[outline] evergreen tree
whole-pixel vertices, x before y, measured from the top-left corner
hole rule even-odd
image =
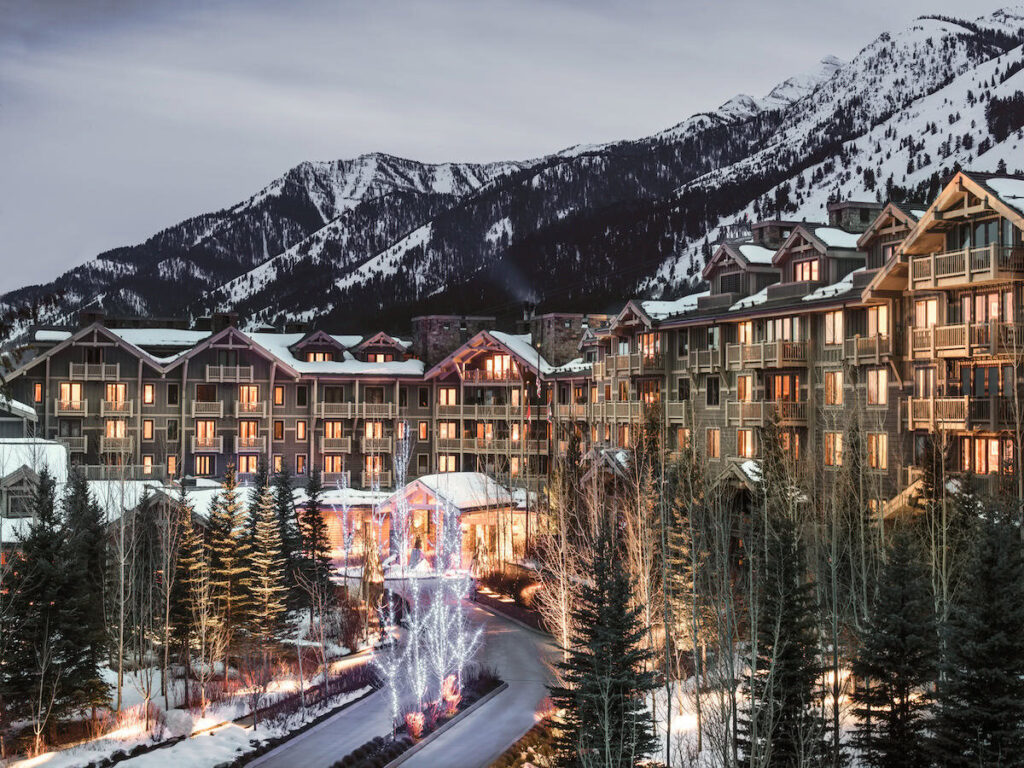
[[[64,684],[71,690],[76,705],[82,709],[102,707],[109,701],[110,687],[101,677],[100,668],[105,659],[107,637],[104,606],[105,578],[107,567],[106,535],[102,510],[91,496],[88,483],[83,474],[74,469],[70,474],[64,500],[67,529],[67,548],[66,561],[70,577],[62,604],[67,625],[73,628],[74,643],[70,645]]]
[[[280,533],[282,558],[284,562],[285,583],[289,593],[289,606],[293,608],[303,603],[295,576],[300,554],[301,543],[294,500],[294,491],[291,473],[286,465],[274,477],[273,486],[277,518]]]
[[[269,468],[265,456],[261,454],[258,458],[257,470],[253,477],[253,484],[249,491],[248,508],[248,518],[250,538],[255,538],[256,532],[256,524],[260,500],[264,490],[270,486]]]
[[[1021,763],[1024,752],[1024,560],[1019,529],[1009,522],[999,519],[980,523],[964,578],[962,599],[953,606],[945,631],[944,679],[938,687],[938,705],[933,731],[937,763],[947,766],[1016,765]]]
[[[204,558],[202,531],[193,523],[193,505],[187,494],[185,487],[181,486],[177,507],[181,536],[176,559],[176,578],[173,585],[171,612],[171,636],[186,670],[186,679],[190,678],[191,660],[191,645],[193,622],[193,613],[191,599],[194,592],[192,581],[196,573],[198,565]]]
[[[282,629],[286,606],[287,590],[284,581],[284,563],[281,553],[281,541],[273,493],[269,486],[264,486],[256,511],[255,535],[250,545],[251,553],[250,590],[251,594],[250,625],[250,636],[265,652],[268,645]]]
[[[302,563],[301,567],[304,579],[324,590],[328,589],[331,571],[330,546],[326,525],[322,512],[322,503],[323,487],[319,470],[312,467],[306,486],[306,504],[300,519],[300,527],[302,542]]]
[[[246,525],[246,513],[239,499],[234,466],[228,465],[221,492],[213,502],[209,517],[210,539],[210,582],[213,596],[226,637],[224,656],[224,673],[227,680],[228,661],[236,645],[236,633],[246,626],[249,605],[248,576],[250,561],[249,542]]]
[[[876,768],[923,768],[929,764],[924,733],[925,717],[929,703],[927,688],[935,676],[938,654],[937,630],[928,573],[921,562],[920,553],[906,534],[895,538],[881,573],[870,616],[861,637],[861,644],[852,666],[853,673],[861,682],[851,695],[858,724],[854,740],[865,763]]]
[[[761,765],[767,760],[773,766],[792,768],[818,764],[824,756],[824,726],[815,706],[819,698],[818,682],[822,671],[817,640],[813,584],[806,579],[806,555],[794,522],[788,516],[769,520],[765,534],[763,572],[755,576],[759,611],[750,661],[751,672],[745,684],[747,703],[739,723],[739,743],[747,765]]]
[[[646,671],[651,653],[643,648],[644,629],[638,608],[630,608],[630,583],[619,554],[611,540],[610,526],[606,525],[592,551],[592,581],[583,585],[574,616],[577,629],[565,661],[559,663],[564,686],[551,687],[553,703],[566,711],[565,722],[557,742],[558,765],[567,768],[590,766],[613,768],[637,765],[656,748],[656,742],[645,703],[645,696],[657,686],[653,674]]]

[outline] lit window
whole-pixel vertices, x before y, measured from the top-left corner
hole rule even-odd
[[[737,456],[744,458],[754,458],[754,434],[752,429],[739,429],[737,432]]]
[[[272,471],[276,474],[281,473],[282,471],[283,464],[281,455],[277,454],[272,457]]]
[[[43,400],[43,386],[41,382],[35,382],[33,388],[33,398],[35,403],[41,403]]]
[[[677,449],[682,450],[688,448],[690,444],[690,428],[677,428]]]
[[[446,472],[454,472],[457,470],[456,465],[456,456],[449,454],[443,454],[438,456],[438,471],[443,473]]]
[[[155,388],[154,384],[148,383],[143,385],[143,403],[146,405],[152,405],[155,401]]]
[[[304,475],[306,471],[306,460],[307,458],[305,454],[297,454],[295,458],[295,471],[297,475]]]
[[[843,371],[828,371],[824,373],[825,393],[825,405],[834,406],[839,406],[843,404]]]
[[[210,455],[197,455],[195,458],[195,474],[201,476],[210,475],[212,463]]]
[[[238,456],[238,474],[255,474],[257,470],[257,455],[247,454]]]
[[[889,307],[886,305],[870,306],[867,311],[868,329],[868,336],[889,336]]]
[[[302,441],[306,440],[307,436],[307,422],[304,420],[300,420],[296,422],[296,440]]]
[[[753,325],[752,321],[745,321],[738,324],[738,342],[741,344],[749,344],[753,343]]]
[[[331,454],[323,456],[324,468],[324,473],[339,474],[344,471],[344,463],[343,465],[344,456],[336,454]]]
[[[819,278],[819,263],[818,259],[813,259],[794,263],[795,281],[799,282],[808,281],[817,281]]]
[[[143,473],[146,475],[152,474],[153,462],[153,455],[143,455],[142,458]]]
[[[142,436],[144,440],[152,440],[154,436],[154,421],[151,419],[145,419],[142,424]]]
[[[273,423],[273,440],[279,441],[284,439],[284,420],[275,420]]]
[[[753,379],[751,375],[737,375],[737,400],[740,402],[752,402],[753,398]]]
[[[284,387],[279,385],[274,387],[273,396],[273,401],[275,406],[282,406],[284,403]]]
[[[842,433],[836,432],[824,432],[824,443],[825,451],[824,462],[826,466],[842,466],[842,449],[843,437]]]
[[[307,352],[307,362],[321,362],[330,361],[334,360],[332,352],[323,351],[313,352]]]
[[[428,439],[429,421],[420,421],[418,425],[418,437],[420,441],[425,441]]]
[[[888,401],[888,373],[886,369],[881,368],[867,370],[867,401],[869,405],[886,405]]]
[[[843,314],[842,310],[834,310],[826,313],[824,318],[825,324],[825,345],[838,345],[843,343],[844,336],[843,325]]]
[[[172,454],[167,457],[167,471],[169,476],[173,476],[176,475],[177,467],[177,456]]]
[[[870,468],[883,470],[887,468],[888,440],[888,435],[884,433],[870,433],[868,436],[868,460]]]
[[[709,428],[707,431],[707,457],[710,459],[716,459],[720,457],[720,451],[721,433],[719,428]]]
[[[438,403],[441,405],[445,405],[449,406],[457,404],[456,399],[456,388],[452,387],[443,387],[438,390],[438,397],[439,395]]]

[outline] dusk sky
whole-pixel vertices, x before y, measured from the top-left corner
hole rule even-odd
[[[922,13],[978,16],[1004,4],[985,0],[970,7],[952,0],[862,0],[854,5],[812,0],[768,4],[755,0],[704,2],[569,0],[453,0],[363,3],[321,0],[208,2],[151,0],[0,0],[0,140],[4,144],[0,193],[0,291],[46,280],[108,248],[137,242],[185,217],[237,203],[301,160],[330,160],[378,150],[426,161],[479,161],[535,157],[567,146],[647,135],[744,92],[760,96],[787,76],[813,69],[825,54],[848,59],[882,31],[901,29]]]

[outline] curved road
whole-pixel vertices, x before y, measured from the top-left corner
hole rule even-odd
[[[470,602],[471,618],[484,625],[485,644],[478,660],[496,669],[509,687],[438,737],[404,764],[410,768],[484,768],[535,724],[534,713],[546,695],[549,673],[546,663],[555,657],[555,649],[549,639],[502,617],[495,616]],[[380,690],[249,764],[261,768],[325,768],[368,740],[390,731],[390,708],[386,693]]]

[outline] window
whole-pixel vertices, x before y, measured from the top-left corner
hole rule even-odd
[[[238,455],[238,474],[255,474],[257,471],[257,456],[253,454]]]
[[[273,440],[279,441],[284,439],[284,420],[275,420],[273,423]]]
[[[59,399],[62,408],[70,410],[81,410],[83,407],[82,394],[82,384],[79,382],[61,382],[59,386]]]
[[[43,400],[43,385],[40,381],[33,384],[33,399],[34,403],[41,403]]]
[[[396,426],[396,439],[400,441],[406,439],[406,434],[407,422],[401,420]]]
[[[779,432],[779,444],[782,451],[790,456],[793,461],[799,461],[799,451],[800,445],[799,436],[795,431],[789,430],[785,430]]]
[[[402,386],[399,391],[399,407],[402,409],[406,409],[408,406],[408,388]]]
[[[167,386],[167,404],[170,406],[177,406],[179,403],[179,385],[175,383],[169,383]]]
[[[324,473],[339,474],[344,471],[344,456],[339,454],[329,454],[323,456],[323,469]]]
[[[282,457],[280,454],[276,454],[272,456],[272,471],[276,474],[282,473],[283,467]]]
[[[842,466],[842,447],[843,437],[842,433],[836,432],[824,432],[824,445],[825,451],[824,462],[826,466]]]
[[[888,400],[888,381],[887,370],[883,368],[875,368],[867,370],[867,385],[868,389],[867,398],[868,405],[886,405]]]
[[[429,421],[419,421],[418,426],[418,439],[421,441],[425,441],[428,439],[429,429]]]
[[[707,329],[707,348],[710,350],[717,350],[719,347],[720,337],[719,326],[712,326]]]
[[[660,356],[660,349],[661,333],[644,333],[637,336],[637,341],[638,351],[645,360],[652,360]]]
[[[261,410],[259,400],[259,390],[257,385],[239,385],[238,398],[239,412],[250,413],[256,412]]]
[[[200,420],[195,422],[196,440],[196,445],[204,447],[212,447],[216,438],[215,420]]]
[[[106,399],[107,402],[114,405],[123,405],[126,400],[126,383],[109,383],[105,385]]]
[[[752,429],[737,429],[737,455],[742,458],[753,458],[755,454],[754,449],[754,434]]]
[[[887,433],[868,433],[868,462],[870,468],[882,470],[887,469],[888,437]]]
[[[738,324],[738,342],[741,344],[750,344],[754,342],[753,333],[753,321],[745,321]]]
[[[448,472],[453,472],[457,471],[456,460],[456,456],[449,454],[442,454],[438,456],[438,471],[443,473]]]
[[[194,473],[199,476],[211,475],[212,466],[212,457],[208,455],[196,455],[194,462]]]
[[[868,336],[889,336],[889,308],[886,304],[877,306],[872,306],[867,309],[867,328]]]
[[[753,398],[753,379],[752,375],[746,374],[737,375],[737,400],[740,402],[752,402]]]
[[[457,404],[456,395],[456,388],[452,387],[443,387],[438,390],[438,403],[441,405],[446,405],[451,406]]]
[[[142,423],[142,438],[145,440],[153,440],[154,436],[154,421],[151,419],[145,419]]]
[[[688,345],[689,333],[685,330],[680,330],[677,335],[677,357],[680,359],[686,358],[688,354]]]
[[[422,475],[429,473],[429,454],[421,453],[417,455],[417,474]]]
[[[308,401],[308,387],[305,385],[296,386],[296,403],[297,407],[307,407]]]
[[[418,392],[418,403],[420,408],[429,408],[429,387],[419,387]]]
[[[834,310],[826,313],[824,317],[825,323],[825,345],[838,345],[843,343],[844,336],[843,325],[843,314],[842,310]]]
[[[254,444],[259,436],[259,421],[247,419],[238,421],[238,437],[249,446]]]
[[[393,361],[393,353],[368,353],[366,357],[367,362],[376,363],[384,363]]]
[[[295,471],[297,475],[304,475],[306,472],[306,466],[307,458],[305,454],[297,454],[295,458]]]
[[[457,433],[456,424],[455,422],[440,422],[438,425],[438,437],[441,439],[454,439],[458,437]]]
[[[826,371],[824,375],[825,394],[824,401],[825,405],[830,406],[839,406],[843,405],[843,371]]]
[[[819,263],[818,259],[814,259],[796,262],[794,262],[795,282],[812,281],[817,281],[819,278]]]
[[[334,359],[333,352],[323,351],[311,351],[306,353],[306,362],[320,362],[331,361]]]
[[[148,405],[154,404],[155,400],[155,385],[151,383],[143,384],[143,404]]]
[[[678,382],[677,397],[679,401],[688,401],[690,398],[690,382],[688,378],[684,377],[679,377]],[[596,402],[596,389],[593,390],[594,398],[593,402]]]
[[[934,326],[937,321],[937,298],[930,298],[915,301],[915,327],[920,328],[929,328]]]
[[[681,428],[677,428],[676,441],[677,449],[682,450],[690,447],[690,442],[691,432],[689,428],[679,427]]]
[[[709,375],[706,382],[706,405],[709,407],[716,407],[720,405],[720,380],[718,376]]]
[[[720,458],[721,442],[721,432],[719,428],[708,428],[706,434],[706,444],[707,458],[712,459],[716,459]]]
[[[275,385],[273,392],[273,404],[276,406],[280,406],[284,405],[284,387],[279,385]]]
[[[215,402],[217,393],[216,384],[196,384],[196,400],[200,402]]]
[[[175,419],[169,419],[166,426],[167,432],[167,440],[170,442],[176,442],[179,438],[178,421]]]
[[[105,436],[109,438],[122,438],[126,436],[126,421],[123,419],[107,419],[105,422]]]
[[[307,422],[304,420],[297,420],[296,423],[296,441],[303,441],[307,439]]]
[[[177,455],[172,454],[167,457],[167,472],[169,476],[175,476],[177,471]]]
[[[383,422],[379,421],[366,421],[364,424],[364,437],[373,439],[382,438],[383,436]]]
[[[152,474],[153,462],[153,455],[144,455],[140,458],[142,458],[143,473],[146,475]]]
[[[520,427],[519,423],[514,422],[510,424],[510,440],[514,443],[518,443],[520,440]]]

